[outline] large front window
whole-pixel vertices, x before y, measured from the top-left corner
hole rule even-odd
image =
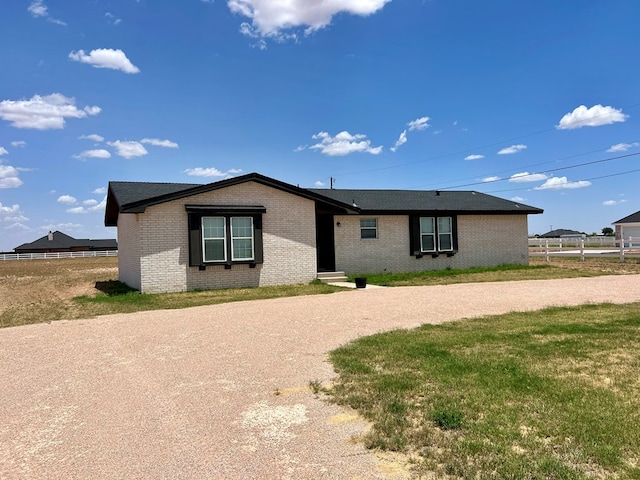
[[[254,259],[254,244],[253,221],[253,217],[202,217],[202,230],[203,242],[204,262],[223,262],[227,260],[227,242],[230,241],[231,247],[231,257],[232,261],[245,261]]]

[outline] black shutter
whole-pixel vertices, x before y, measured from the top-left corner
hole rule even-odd
[[[417,215],[410,215],[409,218],[410,247],[410,255],[414,256],[418,256],[422,255],[421,249],[420,234],[420,217]]]
[[[202,240],[201,223],[201,215],[194,213],[188,213],[189,239],[189,266],[199,266],[203,264]]]
[[[254,235],[254,258],[255,263],[263,263],[263,247],[262,224],[262,215],[253,215]]]

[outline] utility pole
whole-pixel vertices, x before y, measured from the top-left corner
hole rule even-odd
[[[332,177],[330,177],[330,189],[333,189],[334,185],[334,180],[336,180]]]

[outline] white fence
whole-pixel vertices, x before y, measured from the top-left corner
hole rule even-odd
[[[630,258],[640,258],[640,238],[636,237],[631,237],[621,240],[610,237],[612,240],[608,247],[605,243],[600,244],[591,242],[589,237],[585,238],[575,238],[529,238],[529,256],[544,256],[547,261],[549,261],[550,256],[579,256],[583,262],[585,257],[619,257],[620,261],[624,262],[625,257]]]
[[[0,253],[0,261],[9,260],[22,260],[45,259],[81,258],[94,257],[117,257],[119,251],[115,250],[109,251],[89,251],[67,252],[30,253]]]

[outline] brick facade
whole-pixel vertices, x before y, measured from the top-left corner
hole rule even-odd
[[[336,216],[333,220],[341,225],[335,228],[336,260],[336,269],[344,271],[348,274],[367,273],[421,271],[451,268],[458,269],[506,264],[528,264],[527,229],[527,215],[457,215],[458,233],[458,251],[452,258],[442,254],[434,259],[429,253],[420,258],[410,255],[409,217],[405,215],[381,215],[379,216]],[[360,239],[360,218],[378,218],[378,239]]]
[[[145,293],[154,293],[227,288],[306,283],[317,277],[316,252],[315,202],[253,181],[241,184],[148,207],[143,214],[120,214],[118,220],[119,241],[124,241],[127,248],[122,248],[120,252],[127,251],[120,265],[120,280]],[[207,266],[206,271],[189,265],[188,230],[186,204],[203,205],[262,205],[267,209],[263,217],[263,240],[264,262],[251,269],[249,265],[232,265],[232,269],[225,269],[223,265]],[[135,261],[136,255],[139,259],[139,268]]]

